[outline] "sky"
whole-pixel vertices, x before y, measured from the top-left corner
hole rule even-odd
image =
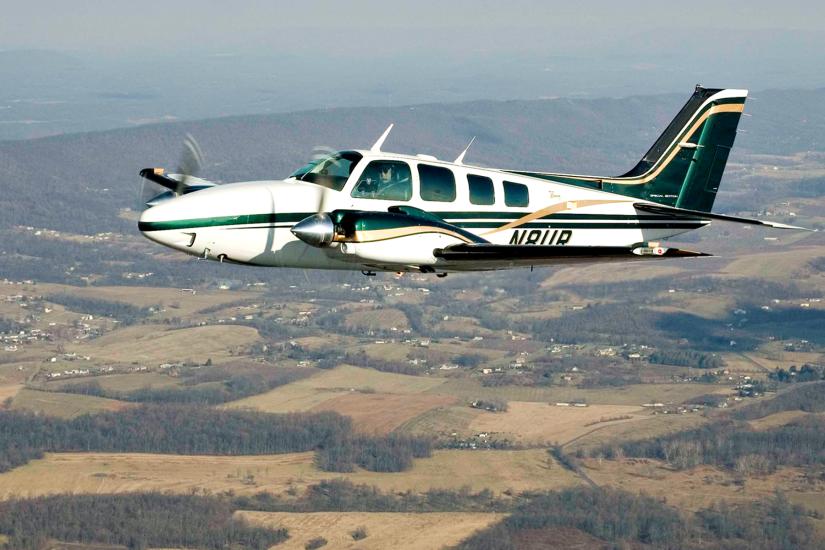
[[[412,2],[304,0],[300,1],[132,0],[0,0],[0,139],[20,139],[165,121],[349,106],[389,106],[478,100],[542,99],[560,97],[618,97],[658,93],[689,94],[694,85],[757,89],[825,87],[825,2],[808,0],[693,1],[523,0],[417,0]]]
[[[649,31],[696,28],[742,30],[776,29],[825,32],[825,3],[816,0],[800,1],[752,0],[745,2],[694,0],[688,2],[583,0],[579,2],[526,0],[493,1],[487,0],[418,1],[406,2],[359,0],[345,2],[326,0],[283,1],[147,0],[66,1],[56,0],[3,0],[0,22],[0,47],[7,49],[28,48],[114,53],[167,50],[171,48],[247,51],[258,48],[280,47],[289,50],[314,50],[330,48],[346,52],[414,51],[442,48],[463,51],[480,48],[527,49],[555,46],[565,50],[617,40]],[[383,39],[390,30],[398,32],[399,40],[387,44]]]

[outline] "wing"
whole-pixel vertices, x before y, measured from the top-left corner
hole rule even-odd
[[[441,260],[447,269],[464,270],[479,270],[500,269],[523,266],[557,265],[630,261],[711,256],[705,253],[659,246],[653,247],[642,245],[631,247],[564,246],[509,245],[481,244],[466,244],[462,243],[435,250],[434,255]]]

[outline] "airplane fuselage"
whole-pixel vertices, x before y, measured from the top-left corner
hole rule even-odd
[[[632,197],[522,175],[506,171],[440,161],[433,158],[366,151],[346,152],[356,160],[346,178],[331,178],[326,174],[317,175],[315,183],[292,177],[279,181],[258,181],[221,185],[164,201],[142,213],[138,228],[151,240],[193,256],[259,266],[400,271],[432,268],[437,271],[457,269],[432,255],[430,251],[462,241],[454,235],[436,230],[408,230],[406,235],[397,228],[353,242],[322,248],[311,246],[294,235],[291,230],[300,221],[321,211],[353,211],[386,212],[390,207],[405,206],[420,209],[493,244],[549,247],[630,247],[667,238],[702,226],[708,222],[700,219],[687,220],[636,211]],[[383,183],[381,170],[390,166],[392,175]]]

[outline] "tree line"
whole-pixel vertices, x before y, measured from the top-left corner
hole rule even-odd
[[[661,437],[602,447],[590,452],[594,456],[603,456],[609,459],[620,456],[657,459],[664,461],[678,469],[688,469],[701,464],[707,464],[731,470],[746,475],[771,473],[780,465],[795,466],[820,465],[825,464],[825,418],[810,416],[780,427],[758,431],[751,429],[746,423],[727,420]]]
[[[802,384],[780,392],[773,399],[759,401],[740,408],[730,413],[732,417],[741,420],[752,420],[764,417],[779,412],[797,410],[807,412],[825,412],[825,381],[807,384]]]
[[[309,368],[269,367],[264,365],[246,366],[221,366],[186,369],[181,373],[182,387],[164,387],[160,388],[146,387],[126,392],[107,389],[95,380],[67,384],[57,387],[60,392],[95,396],[130,402],[144,403],[195,404],[212,405],[219,404],[266,392],[280,386],[308,377],[317,371]]]
[[[811,550],[822,547],[803,508],[790,504],[781,494],[755,503],[734,505],[724,502],[700,510],[693,516],[684,516],[661,500],[641,494],[637,495],[614,489],[573,488],[560,491],[535,494],[521,501],[503,521],[476,533],[456,546],[453,550],[509,550],[524,547],[549,547],[558,541],[559,528],[574,528],[604,541],[604,548],[646,548],[698,550]]]
[[[43,452],[131,452],[200,455],[253,455],[316,451],[318,466],[328,471],[351,471],[356,466],[376,471],[401,471],[411,467],[414,458],[429,456],[432,444],[429,439],[409,436],[361,437],[353,433],[351,419],[332,412],[272,414],[248,411],[206,409],[201,407],[176,405],[142,405],[118,411],[79,416],[68,420],[18,411],[0,411],[0,471],[5,471],[42,456]]]
[[[51,541],[94,544],[121,545],[133,550],[162,547],[214,549],[263,550],[288,539],[288,530],[255,527],[232,515],[236,509],[228,499],[213,496],[148,493],[113,495],[62,495],[25,499],[14,499],[0,502],[0,532],[9,538],[5,547],[17,550],[41,550],[51,547]]]
[[[656,364],[690,367],[704,369],[718,369],[724,367],[725,363],[718,355],[705,353],[692,350],[678,349],[660,349],[652,353],[649,358],[649,363]]]
[[[47,295],[45,300],[65,307],[73,311],[117,319],[123,327],[138,322],[152,313],[151,308],[140,307],[124,302],[84,297],[66,293]]]

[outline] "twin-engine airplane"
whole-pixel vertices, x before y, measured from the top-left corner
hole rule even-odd
[[[492,270],[523,266],[702,256],[706,254],[663,246],[660,241],[718,220],[788,229],[802,229],[782,224],[710,213],[748,94],[746,90],[698,88],[635,168],[618,177],[602,177],[483,168],[464,164],[465,151],[451,163],[425,155],[409,156],[381,151],[392,124],[369,150],[343,150],[316,159],[281,181],[257,181],[219,185],[186,175],[166,175],[162,169],[142,169],[141,177],[169,189],[148,201],[139,221],[139,230],[148,238],[171,248],[207,259],[257,266],[358,270],[370,275],[377,271],[415,271],[445,276],[448,272]],[[200,155],[190,144],[190,159]]]

